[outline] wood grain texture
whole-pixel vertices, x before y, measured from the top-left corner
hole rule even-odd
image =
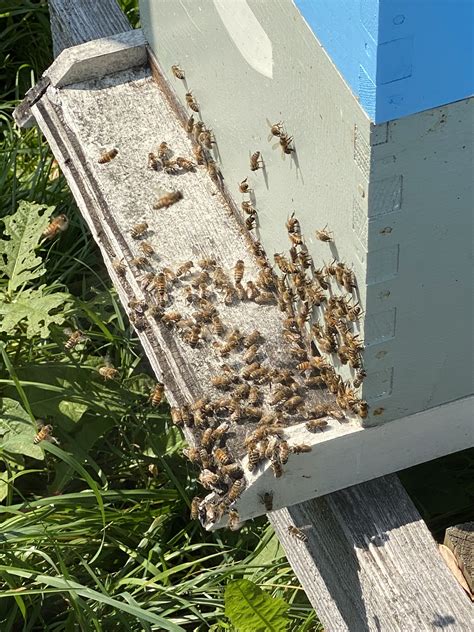
[[[328,632],[338,631],[363,632],[418,632],[441,629],[456,632],[467,632],[472,629],[473,609],[467,597],[455,581],[438,553],[435,543],[413,504],[396,476],[392,475],[365,483],[269,514],[270,519],[284,547],[291,564]],[[308,538],[306,543],[294,539],[288,532],[288,524],[302,528],[311,525],[305,532]]]
[[[53,50],[55,58],[63,49],[92,40],[123,32],[131,29],[131,26],[115,0],[49,0],[49,6],[53,44]]]
[[[472,593],[474,593],[474,522],[469,522],[449,527],[446,531],[444,544],[452,550],[457,559],[464,576],[469,585]]]

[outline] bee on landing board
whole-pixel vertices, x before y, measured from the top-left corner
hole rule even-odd
[[[144,222],[133,225],[130,231],[130,233],[133,239],[138,239],[144,235],[148,228],[148,224]]]
[[[177,190],[179,191],[171,192],[167,193],[159,198],[153,205],[153,208],[156,210],[169,207],[183,199],[183,195],[181,191]]]
[[[118,149],[116,148],[112,148],[112,149],[102,152],[99,157],[98,162],[99,164],[103,164],[108,163],[114,159],[117,155],[118,153]]]
[[[69,225],[69,220],[65,214],[62,214],[52,219],[47,228],[43,231],[42,235],[44,238],[49,240],[54,238],[60,233],[66,231]]]

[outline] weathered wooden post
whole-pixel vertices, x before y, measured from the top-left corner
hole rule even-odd
[[[431,45],[419,28],[421,13],[405,3],[356,2],[347,16],[338,16],[335,3],[256,2],[239,0],[141,2],[143,31],[119,33],[123,19],[111,0],[104,1],[96,10],[98,40],[63,51],[17,112],[17,120],[26,125],[32,114],[45,134],[72,189],[147,354],[173,405],[190,407],[204,395],[213,402],[196,407],[183,423],[190,442],[206,449],[195,457],[204,465],[207,488],[215,491],[199,507],[208,528],[222,526],[222,509],[243,520],[270,511],[265,495],[273,495],[273,510],[269,515],[310,597],[334,630],[469,629],[467,609],[436,553],[430,536],[396,478],[370,479],[473,445],[471,371],[469,277],[470,123],[473,109],[472,84],[453,81],[446,91],[415,90],[421,50]],[[226,398],[234,383],[245,386],[246,348],[237,334],[237,356],[226,353],[217,322],[198,328],[194,291],[214,300],[226,328],[249,334],[258,326],[263,339],[250,383],[261,386],[264,411],[285,420],[269,434],[273,451],[253,468],[244,439],[258,429],[260,413],[244,402],[241,409]],[[266,265],[244,226],[260,240],[269,258],[298,244],[294,265],[305,273],[280,275],[279,293],[241,294],[235,262],[244,262],[245,281],[256,279]],[[52,0],[57,49],[83,41],[82,20],[92,1]],[[306,336],[313,335],[312,354],[295,339],[295,325],[283,327],[282,297],[290,288],[297,299],[296,317]],[[316,379],[322,375],[329,389],[312,389],[296,371],[294,352],[307,354]],[[219,467],[212,444],[214,431],[227,434],[229,452],[219,456],[235,461],[234,478]],[[288,524],[313,523],[307,544],[289,539]],[[274,395],[287,381],[298,399],[281,411]],[[330,413],[322,419],[323,432],[311,433],[306,426],[309,411]],[[429,15],[432,34],[443,30],[443,1]],[[143,263],[143,245],[132,227],[143,222],[152,255]],[[386,566],[400,603],[385,604]],[[435,604],[423,592],[430,581],[443,586]],[[340,32],[355,48],[346,55],[333,36]],[[210,290],[197,281],[210,259]],[[294,210],[302,232],[284,227]],[[187,170],[176,162],[176,157],[203,162]],[[301,296],[301,278],[312,285],[312,297]],[[455,41],[449,48],[453,68],[460,59]],[[214,379],[220,371],[226,389],[223,398]],[[172,275],[191,258],[195,269]],[[187,127],[189,114],[207,127]],[[164,140],[168,146],[158,161],[157,145]],[[452,335],[448,319],[456,319],[458,335]],[[295,447],[304,443],[312,450],[299,455]],[[305,326],[304,309],[317,327]],[[397,564],[410,549],[410,562]],[[214,267],[222,267],[218,287]],[[282,458],[284,443],[293,453]],[[112,161],[100,157],[114,149]],[[291,276],[295,288],[283,287]]]

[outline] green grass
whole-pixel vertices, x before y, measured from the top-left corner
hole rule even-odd
[[[146,399],[154,377],[121,308],[98,251],[74,203],[63,176],[57,170],[49,149],[37,128],[21,131],[12,125],[12,109],[52,60],[48,15],[46,1],[0,1],[0,218],[14,213],[21,200],[54,206],[70,218],[71,226],[61,239],[39,247],[46,271],[40,282],[67,293],[72,297],[63,313],[64,326],[81,329],[90,340],[73,351],[65,351],[63,326],[54,326],[48,339],[28,338],[22,325],[11,334],[0,333],[0,397],[18,401],[26,411],[26,418],[42,418],[53,424],[60,445],[46,444],[43,461],[0,449],[0,492],[4,502],[0,507],[0,627],[1,631],[133,630],[233,630],[225,614],[224,590],[230,581],[243,577],[256,583],[270,595],[281,597],[289,604],[290,630],[302,632],[321,628],[268,523],[260,518],[237,532],[206,533],[188,518],[190,500],[195,493],[195,472],[181,456],[182,438],[170,421],[166,405],[151,410]],[[403,480],[423,515],[438,536],[453,521],[472,519],[474,466],[472,450],[403,472]],[[117,381],[103,383],[96,369],[107,360],[120,370]],[[134,23],[138,18],[134,0],[121,2]]]

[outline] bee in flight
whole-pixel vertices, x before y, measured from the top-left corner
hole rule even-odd
[[[49,424],[43,424],[42,420],[38,420],[38,431],[33,440],[33,443],[36,445],[43,441],[47,441],[57,444],[60,443],[52,436],[53,426]]]
[[[67,327],[64,331],[65,334],[69,336],[67,340],[64,345],[65,349],[70,350],[74,348],[81,342],[85,342],[89,339],[79,330],[74,331]]]
[[[47,228],[43,231],[42,236],[46,239],[52,239],[56,237],[60,232],[65,232],[69,225],[69,220],[65,214],[62,214],[52,219]]]

